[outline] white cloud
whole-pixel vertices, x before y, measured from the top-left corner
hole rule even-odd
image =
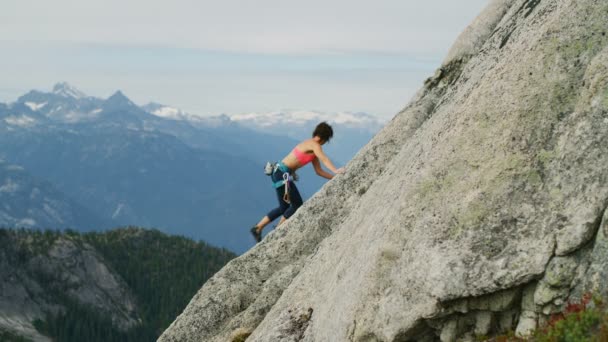
[[[247,0],[202,1],[186,0],[164,1],[138,0],[122,1],[118,0],[92,1],[60,0],[51,1],[9,0],[4,2],[0,18],[3,23],[0,40],[18,40],[89,42],[115,44],[148,44],[247,52],[284,53],[329,53],[337,51],[371,51],[433,53],[444,51],[462,29],[477,15],[488,0],[469,0],[465,2],[446,0],[376,0],[310,0],[306,1],[266,0],[253,1]]]

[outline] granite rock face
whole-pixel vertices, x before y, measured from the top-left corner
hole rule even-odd
[[[494,0],[462,34],[435,75],[428,79],[413,100],[347,165],[347,173],[329,182],[292,217],[253,249],[228,264],[202,287],[181,315],[161,336],[159,341],[331,341],[452,341],[514,329],[523,336],[565,305],[589,291],[607,294],[608,244],[608,24],[608,2],[601,0]]]

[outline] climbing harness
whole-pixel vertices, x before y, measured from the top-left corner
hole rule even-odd
[[[276,163],[275,167],[272,173],[273,174],[278,170],[282,171],[284,174],[282,179],[273,183],[274,188],[278,188],[284,185],[286,181],[292,181],[294,180],[291,174],[292,172],[286,165],[281,162],[277,162],[279,163]],[[287,175],[288,179],[285,179],[285,175]]]
[[[274,174],[278,170],[283,171],[283,179],[273,183],[274,188],[278,188],[284,185],[285,189],[285,193],[283,199],[286,203],[290,203],[289,194],[289,183],[295,180],[295,177],[291,174],[293,173],[283,162],[273,163],[267,162],[265,169],[265,173],[268,174],[267,171],[272,168],[270,175]]]

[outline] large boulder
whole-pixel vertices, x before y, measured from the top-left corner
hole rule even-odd
[[[567,303],[590,291],[607,294],[608,230],[608,90],[608,2],[601,0],[495,0],[461,35],[441,67],[412,100],[347,166],[347,173],[329,182],[292,217],[253,249],[230,263],[203,286],[182,314],[161,336],[159,341],[314,341],[360,341],[453,340],[514,330],[524,336]]]

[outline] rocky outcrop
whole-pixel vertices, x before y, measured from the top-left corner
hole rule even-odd
[[[66,236],[53,239],[36,238],[33,234],[18,231],[0,230],[0,275],[0,330],[5,330],[15,335],[36,341],[49,341],[33,327],[33,320],[45,320],[48,313],[55,314],[66,309],[63,305],[64,297],[110,316],[114,325],[125,331],[141,322],[136,313],[135,301],[128,288],[119,276],[108,269],[103,259],[90,245]]]
[[[608,295],[606,280],[608,265],[608,53],[608,2],[597,0],[494,0],[457,41],[440,69],[429,79],[408,106],[391,121],[347,166],[347,172],[328,183],[292,217],[253,249],[229,264],[203,286],[188,306],[161,337],[160,341],[359,341],[457,340],[514,329],[523,336],[568,302],[589,291]]]

